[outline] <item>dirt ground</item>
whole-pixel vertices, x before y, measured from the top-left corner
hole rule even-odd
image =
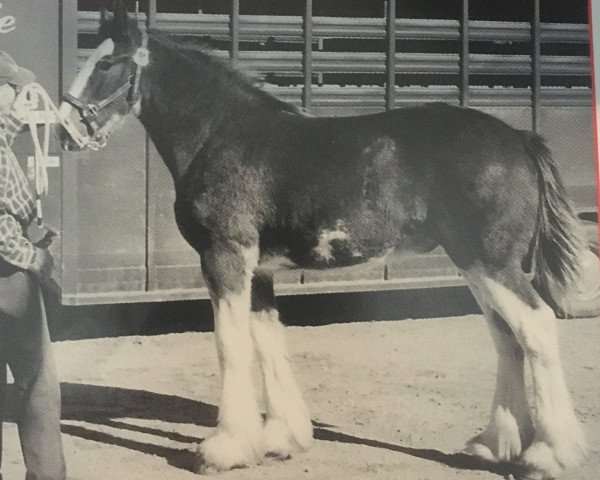
[[[285,462],[273,462],[263,466],[217,474],[219,480],[242,479],[392,479],[429,480],[502,478],[501,472],[492,472],[483,465],[476,465],[456,453],[486,423],[494,386],[495,354],[485,324],[480,314],[445,318],[342,324],[313,327],[288,327],[287,336],[295,367],[313,416],[316,440],[312,449]],[[218,394],[217,364],[212,332],[154,335],[57,342],[55,348],[63,391],[63,433],[70,479],[184,480],[198,477],[190,472],[195,448],[215,425]],[[598,319],[560,321],[562,354],[569,384],[592,450],[585,466],[563,477],[575,480],[595,480],[600,470],[600,324]],[[4,478],[9,480],[23,478],[23,467],[14,423],[5,425]]]

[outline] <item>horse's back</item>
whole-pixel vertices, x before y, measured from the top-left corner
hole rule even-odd
[[[475,259],[498,266],[529,256],[535,233],[539,203],[539,181],[534,158],[528,153],[526,136],[497,118],[475,110],[436,104],[425,108],[428,112],[425,119],[419,119],[412,125],[410,134],[405,138],[410,157],[429,166],[428,171],[431,177],[428,203],[430,224],[434,226],[436,237],[459,268],[467,268]]]
[[[379,114],[344,118],[292,118],[288,125],[280,125],[280,142],[272,166],[278,185],[279,225],[287,225],[295,244],[302,238],[312,245],[312,253],[327,235],[345,252],[348,261],[355,261],[393,249],[425,250],[441,243],[456,263],[464,267],[476,257],[496,257],[526,251],[533,232],[538,199],[535,168],[525,149],[522,133],[490,115],[474,110],[439,104],[428,104],[420,107],[402,108]],[[349,239],[345,245],[340,238]]]

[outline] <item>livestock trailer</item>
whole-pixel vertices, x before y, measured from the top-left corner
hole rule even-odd
[[[189,11],[170,7],[184,2],[142,2],[137,21],[174,35],[215,42],[214,55],[230,58],[235,65],[256,75],[265,90],[308,111],[311,115],[355,115],[426,102],[439,101],[476,108],[491,113],[517,128],[533,130],[545,136],[580,215],[596,222],[596,186],[587,23],[541,23],[538,0],[532,0],[532,19],[509,21],[472,18],[468,0],[463,1],[457,18],[404,18],[396,13],[396,2],[381,3],[380,16],[345,16],[342,1],[338,16],[313,15],[313,0],[306,0],[300,15],[240,14],[240,0],[219,3],[227,8],[222,12]],[[133,118],[100,151],[62,152],[54,138],[48,168],[50,192],[44,200],[44,222],[61,234],[52,249],[57,259],[56,279],[62,305],[78,305],[208,298],[208,293],[201,276],[198,256],[179,235],[173,216],[174,191],[169,173],[137,120]],[[72,0],[9,0],[0,4],[0,47],[10,52],[20,63],[36,72],[39,81],[57,102],[68,87],[82,63],[96,45],[94,35],[100,18],[95,3]],[[431,253],[330,270],[312,270],[273,265],[277,293],[282,295],[385,290],[462,285],[463,279],[441,249]],[[33,149],[28,137],[22,134],[14,149],[27,169]]]

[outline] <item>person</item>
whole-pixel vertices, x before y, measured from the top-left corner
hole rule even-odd
[[[5,408],[7,364],[14,379],[13,399],[9,404],[18,430],[26,472],[26,480],[65,480],[66,472],[60,428],[61,404],[60,388],[54,363],[41,288],[41,284],[49,279],[53,266],[52,256],[43,245],[33,243],[28,239],[27,230],[35,216],[35,202],[26,177],[11,149],[13,140],[23,127],[22,110],[17,94],[22,87],[34,81],[35,75],[31,71],[17,65],[8,53],[0,51],[0,462],[2,453],[1,438],[2,418]]]

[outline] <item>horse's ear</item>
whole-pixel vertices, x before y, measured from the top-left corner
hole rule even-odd
[[[108,19],[108,13],[105,2],[103,3],[100,10],[100,23],[101,25],[106,23]]]
[[[126,34],[128,27],[128,14],[126,6],[121,0],[115,0],[113,7],[114,17],[114,25],[117,32],[121,33]]]

